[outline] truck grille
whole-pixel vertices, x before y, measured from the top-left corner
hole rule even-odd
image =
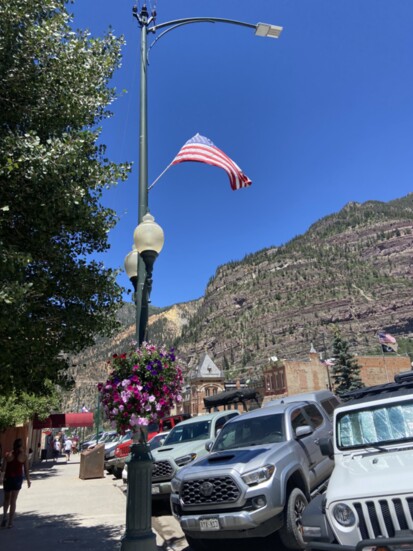
[[[173,476],[174,472],[173,466],[170,462],[165,460],[166,461],[156,461],[153,466],[152,476],[152,480],[171,480]]]
[[[207,504],[211,503],[218,504],[236,502],[240,495],[240,490],[231,477],[225,476],[226,477],[207,478],[188,481],[184,482],[181,493],[181,499],[185,505]]]
[[[379,536],[390,537],[394,537],[396,531],[403,530],[413,530],[413,496],[408,497],[404,496],[403,497],[385,498],[381,498],[354,502],[353,504],[358,516],[361,539],[374,538]]]

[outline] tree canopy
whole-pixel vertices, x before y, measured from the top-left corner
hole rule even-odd
[[[121,302],[121,289],[115,281],[116,273],[92,256],[108,249],[108,233],[117,221],[116,213],[100,203],[103,190],[126,178],[129,164],[115,164],[106,158],[105,146],[99,143],[100,122],[111,114],[106,107],[116,98],[116,89],[109,87],[109,81],[120,64],[123,39],[115,37],[110,30],[102,38],[94,38],[86,31],[74,31],[71,26],[72,21],[64,0],[2,0],[0,7],[0,333],[1,365],[0,394],[18,402],[23,392],[32,397],[50,396],[57,384],[63,382],[70,355],[93,343],[95,335],[109,335],[116,326],[115,313]],[[27,398],[27,412],[37,407]]]

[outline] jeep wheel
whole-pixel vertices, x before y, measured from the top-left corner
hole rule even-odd
[[[297,488],[294,488],[289,495],[288,498],[284,513],[284,524],[279,532],[282,542],[287,548],[295,550],[304,549],[305,545],[302,534],[302,521],[301,519],[302,513],[308,502],[305,496],[301,490]]]

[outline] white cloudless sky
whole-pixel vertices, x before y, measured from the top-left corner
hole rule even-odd
[[[341,209],[348,201],[388,201],[411,193],[413,168],[413,1],[405,0],[157,0],[157,23],[182,18],[208,16],[234,19],[252,23],[266,22],[285,27],[279,39],[256,38],[253,30],[226,24],[192,24],[173,30],[160,39],[150,52],[148,95],[149,182],[153,181],[168,165],[185,142],[198,132],[210,139],[243,169],[253,183],[251,187],[232,192],[225,171],[199,163],[185,163],[172,167],[149,193],[149,209],[165,232],[165,246],[154,266],[152,303],[160,307],[200,297],[218,266],[264,248],[280,245],[308,229],[318,219]],[[124,257],[131,249],[138,213],[139,69],[140,27],[132,15],[133,2],[126,0],[78,0],[67,8],[74,14],[74,27],[89,29],[93,36],[102,35],[108,27],[126,38],[122,68],[116,72],[112,83],[121,95],[110,108],[115,115],[103,124],[101,140],[108,148],[108,157],[116,162],[131,161],[135,164],[128,181],[105,193],[103,202],[116,210],[121,220],[109,236],[111,248],[102,258],[106,266],[123,269]],[[124,272],[118,282],[126,288],[131,287]]]

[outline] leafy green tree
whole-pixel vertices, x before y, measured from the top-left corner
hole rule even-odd
[[[57,384],[67,382],[63,375],[70,362],[70,355],[92,344],[96,335],[108,335],[116,327],[115,314],[121,302],[121,289],[115,281],[116,274],[90,255],[108,250],[107,234],[116,222],[116,212],[101,205],[100,198],[104,189],[126,178],[129,165],[111,163],[105,156],[105,146],[98,143],[100,122],[111,114],[106,107],[115,99],[116,91],[107,84],[120,63],[123,40],[115,37],[110,31],[102,38],[92,38],[87,31],[73,31],[64,0],[1,0],[0,7],[0,339],[1,358],[0,401],[29,392],[31,396],[51,396]],[[28,399],[27,411],[36,407]]]
[[[332,371],[332,376],[334,383],[334,389],[336,394],[340,395],[344,393],[364,386],[360,377],[360,367],[349,350],[349,345],[347,341],[341,337],[340,333],[337,330],[334,335],[333,346],[334,365]]]

